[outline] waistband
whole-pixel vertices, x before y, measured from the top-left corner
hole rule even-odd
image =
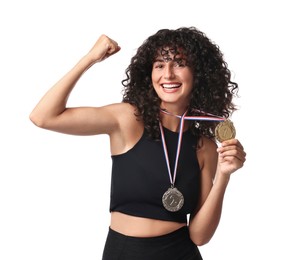
[[[119,239],[126,239],[127,241],[147,243],[151,243],[150,244],[154,242],[157,243],[162,243],[167,240],[173,240],[177,238],[183,238],[188,239],[191,241],[189,237],[189,231],[188,226],[184,226],[174,231],[163,235],[151,237],[138,237],[125,235],[118,232],[114,230],[109,227],[109,233],[110,235]]]
[[[175,260],[202,260],[200,252],[197,246],[191,241],[189,234],[189,230],[187,226],[185,226],[173,232],[159,236],[151,237],[137,237],[124,235],[118,232],[113,230],[109,227],[109,231],[103,254],[103,260],[157,260],[155,259],[168,260],[172,259]]]

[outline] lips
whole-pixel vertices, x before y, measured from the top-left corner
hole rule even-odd
[[[176,89],[180,87],[182,85],[180,84],[162,84],[161,86],[165,89],[169,90],[172,89]]]
[[[171,92],[176,90],[181,87],[181,84],[177,84],[173,83],[175,84],[161,84],[162,88],[166,91],[168,92],[172,91]]]

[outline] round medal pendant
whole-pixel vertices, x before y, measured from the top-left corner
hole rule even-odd
[[[235,128],[232,122],[229,119],[222,122],[221,122],[216,126],[215,131],[215,135],[216,139],[220,142],[224,142],[223,141],[235,138],[236,133]]]
[[[181,209],[184,203],[184,199],[183,195],[177,188],[173,187],[171,187],[163,194],[162,201],[163,205],[168,211],[175,212]]]

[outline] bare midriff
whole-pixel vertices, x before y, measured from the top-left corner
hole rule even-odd
[[[111,212],[111,223],[110,225],[111,229],[115,231],[124,235],[136,237],[152,237],[164,235],[172,232],[182,227],[187,225],[186,223],[182,223],[167,221],[153,219],[138,217],[133,216],[118,212]]]

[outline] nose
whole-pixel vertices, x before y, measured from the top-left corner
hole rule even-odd
[[[164,79],[169,79],[173,78],[175,74],[174,73],[173,66],[170,65],[172,64],[168,64],[165,66],[164,75]]]

